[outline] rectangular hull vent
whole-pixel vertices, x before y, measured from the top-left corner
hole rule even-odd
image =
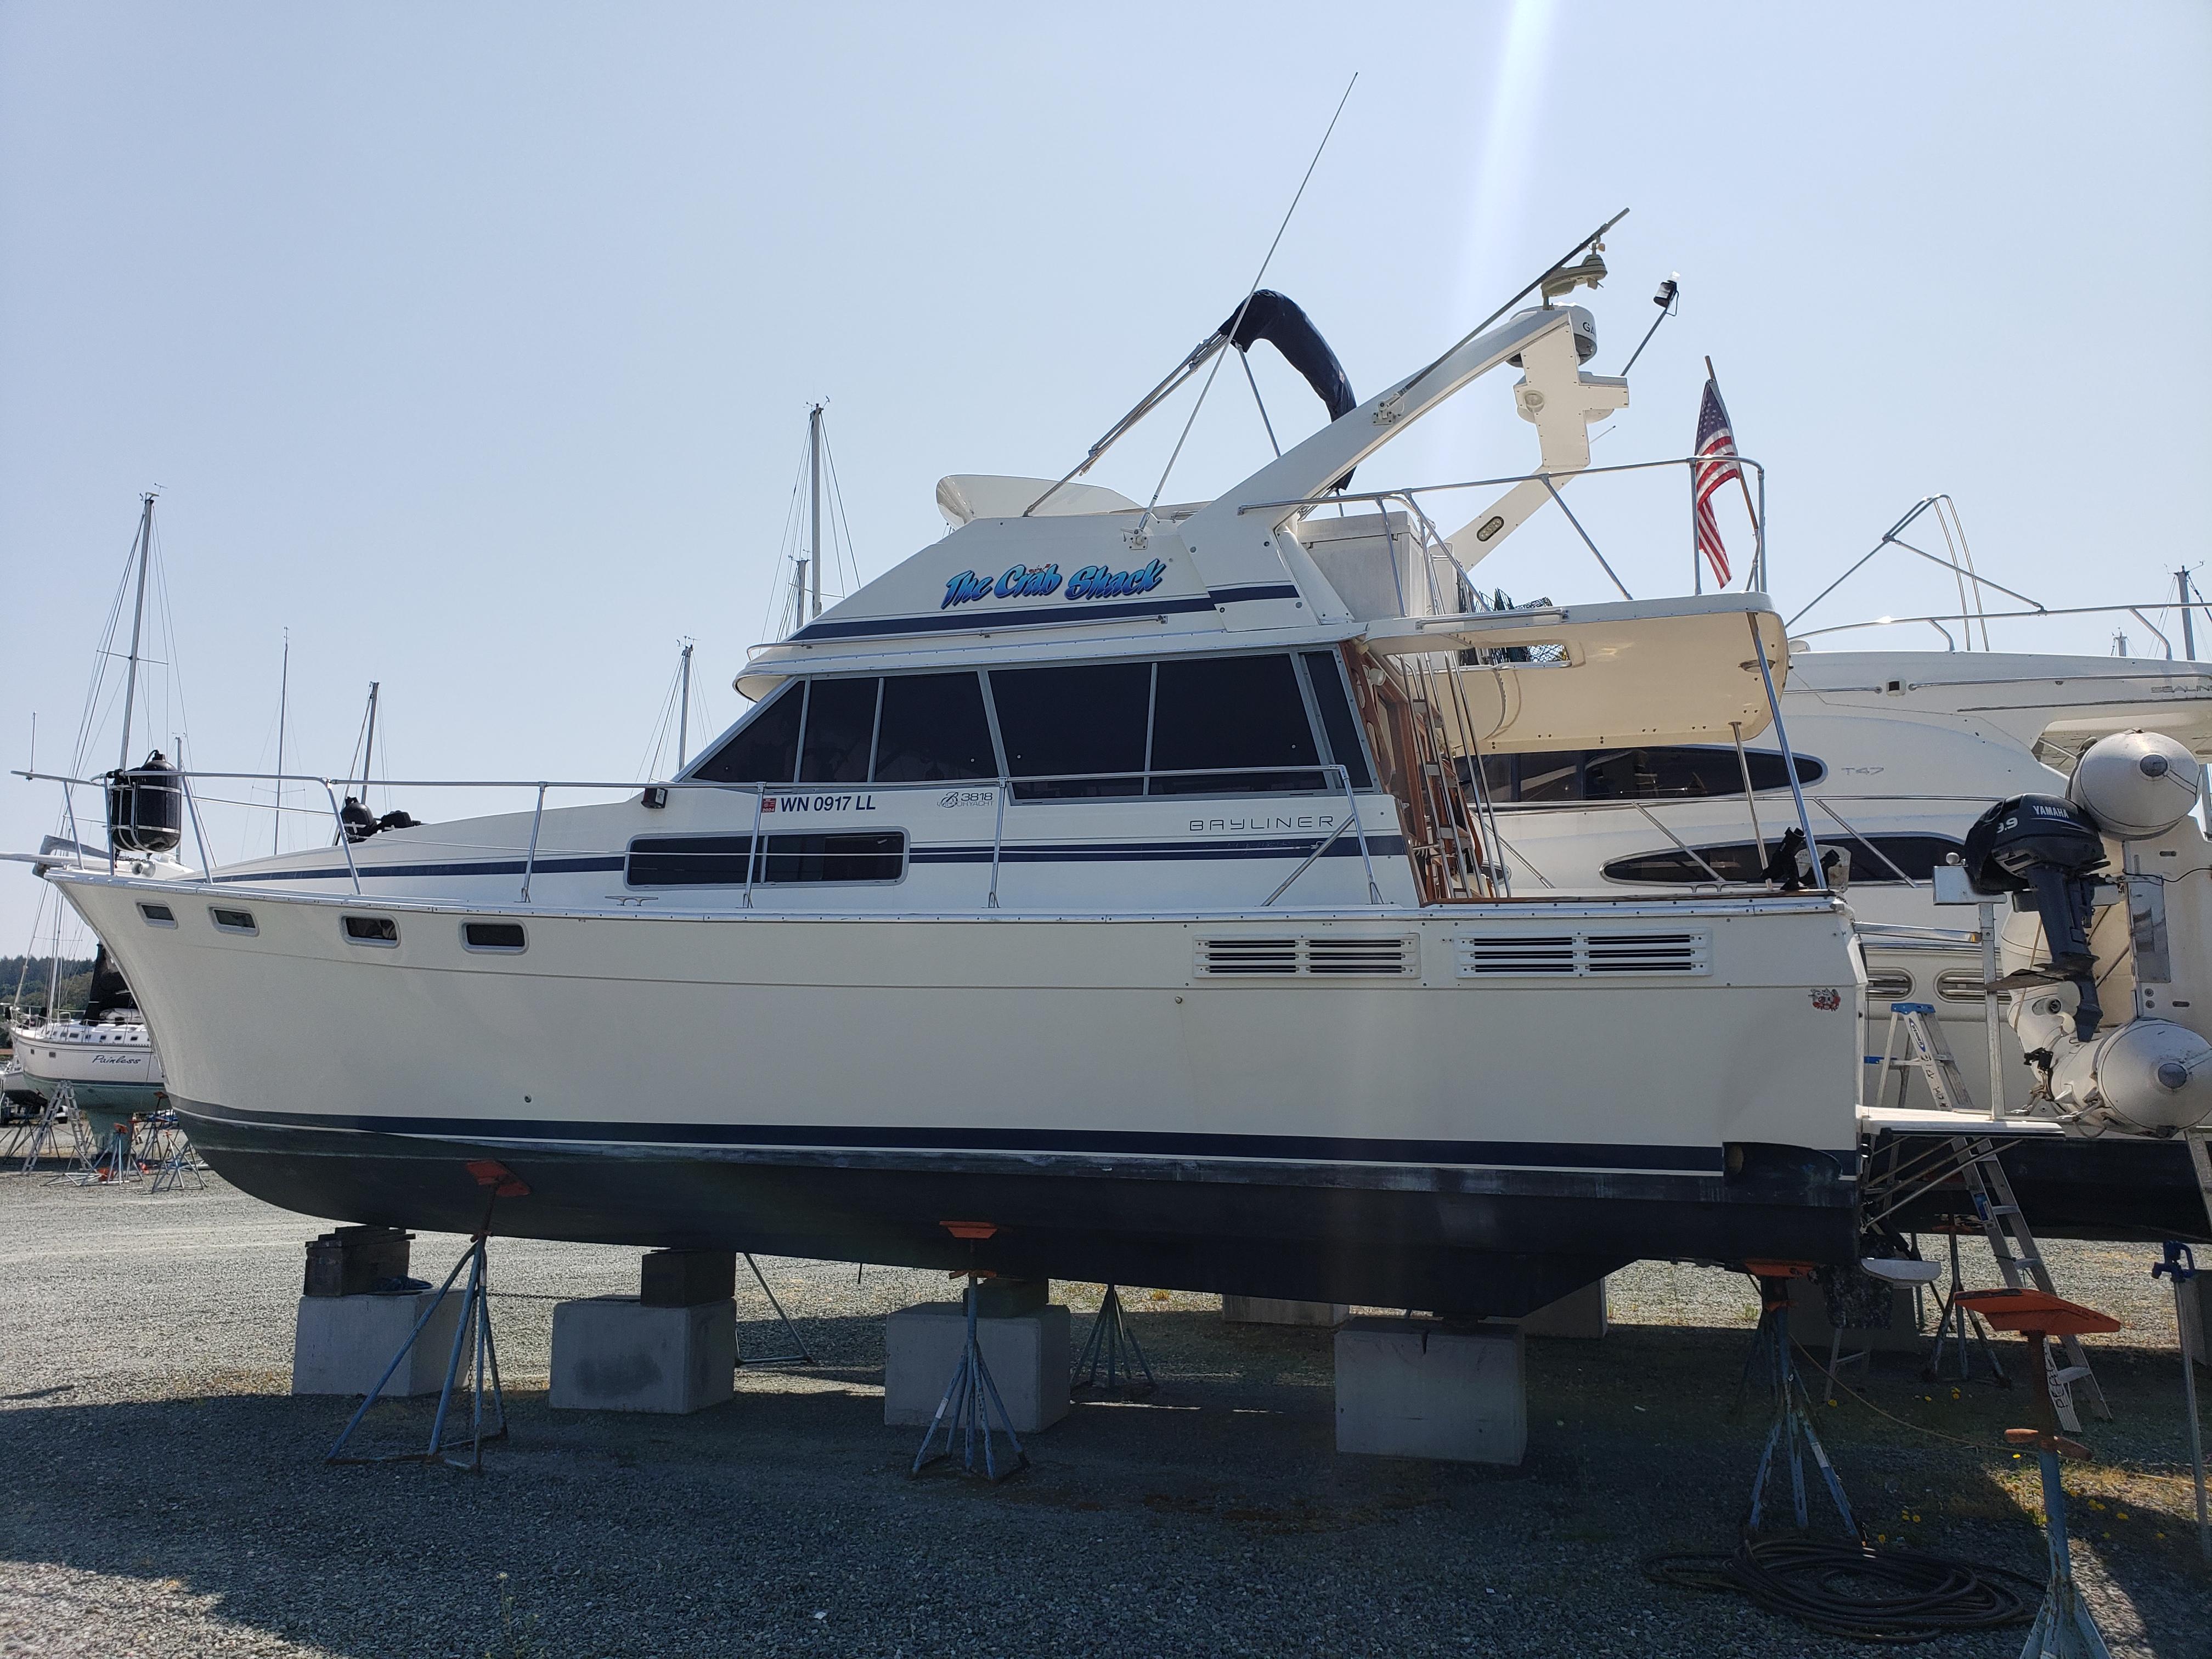
[[[1413,977],[1419,974],[1418,941],[1414,936],[1267,936],[1201,939],[1196,942],[1195,974],[1202,977]]]
[[[1710,934],[1704,933],[1617,933],[1578,932],[1524,935],[1464,934],[1454,938],[1455,972],[1461,978],[1532,977],[1591,977],[1629,975],[1703,975],[1710,973]]]

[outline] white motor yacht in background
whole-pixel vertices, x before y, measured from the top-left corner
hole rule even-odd
[[[1478,612],[1418,510],[1341,494],[1347,474],[1464,386],[1510,362],[1555,478],[1626,384],[1583,373],[1595,322],[1551,298],[1604,270],[1595,254],[1547,275],[1545,304],[1486,326],[1361,404],[1294,306],[1270,311],[1331,407],[1331,422],[1214,501],[1148,510],[1098,489],[969,477],[939,492],[958,528],[753,657],[739,678],[755,708],[678,779],[617,799],[432,824],[177,879],[57,864],[48,874],[111,945],[161,1032],[176,1107],[209,1163],[252,1193],[318,1215],[404,1226],[476,1227],[486,1200],[471,1162],[501,1162],[530,1189],[498,1205],[501,1232],[948,1267],[969,1259],[943,1223],[991,1223],[975,1259],[996,1271],[1481,1313],[1523,1313],[1638,1255],[1850,1261],[1857,1245],[1858,968],[1847,910],[1828,893],[1506,890],[1456,763],[1474,753],[1717,742],[1765,730],[1787,664],[1780,619],[1759,594]],[[1252,342],[1224,325],[1176,373]]]
[[[2160,732],[2212,760],[2212,665],[2118,658],[1973,651],[1814,651],[1794,641],[1783,707],[1801,787],[1822,848],[1847,854],[1847,898],[1862,925],[1869,1012],[1878,1033],[1890,1002],[1916,999],[1936,1006],[1955,1055],[1984,1054],[1984,963],[1979,944],[1959,935],[1974,927],[1974,913],[1934,904],[1931,872],[1960,851],[1967,826],[1996,802],[2025,793],[2063,795],[2077,755],[2098,737],[2134,730]],[[1485,767],[1504,854],[1519,890],[1598,886],[1620,891],[1729,891],[1765,887],[1765,872],[1794,818],[1788,776],[1771,732],[1734,745],[1632,745],[1488,758]],[[2010,1104],[2024,1105],[2032,1080],[2008,1026],[2001,1036]]]

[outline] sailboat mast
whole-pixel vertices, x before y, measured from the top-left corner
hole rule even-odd
[[[46,1010],[46,1019],[50,1024],[58,1018],[58,992],[60,975],[62,941],[62,917],[58,902],[54,925],[52,951],[51,958],[49,991]]]
[[[688,714],[690,697],[693,643],[687,641],[682,646],[680,671],[681,688],[679,708],[678,751],[677,769],[680,773],[687,758],[688,734]]]
[[[155,496],[150,491],[143,495],[142,516],[137,551],[138,562],[133,629],[127,666],[126,686],[118,770],[127,769],[130,764],[131,739],[150,548],[151,520]]]
[[[366,737],[362,756],[361,799],[362,805],[367,806],[369,781],[372,771],[374,734],[380,682],[372,682],[368,690]]]
[[[821,546],[822,522],[822,405],[817,404],[810,407],[810,469],[811,501],[810,547],[811,618],[818,617],[822,609]]]
[[[272,857],[281,852],[282,803],[289,690],[289,629],[284,634],[283,661],[280,674],[280,705],[276,745],[275,796],[276,806],[272,817]]]

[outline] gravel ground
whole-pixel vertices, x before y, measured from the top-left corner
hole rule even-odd
[[[685,1419],[555,1414],[544,1403],[552,1298],[634,1290],[637,1251],[497,1241],[491,1258],[514,1429],[481,1479],[416,1467],[329,1468],[319,1461],[350,1407],[285,1394],[301,1243],[318,1226],[223,1188],[173,1195],[69,1189],[0,1174],[0,1654],[170,1659],[172,1656],[550,1656],[1300,1653],[1825,1656],[1863,1651],[1724,1599],[1653,1587],[1636,1568],[1647,1550],[1728,1547],[1746,1496],[1762,1424],[1727,1414],[1754,1310],[1746,1281],[1713,1271],[1645,1263],[1613,1280],[1614,1332],[1601,1342],[1529,1342],[1530,1453],[1512,1470],[1335,1455],[1328,1333],[1224,1326],[1212,1298],[1133,1291],[1132,1320],[1165,1387],[1147,1404],[1089,1403],[1032,1443],[1036,1467],[1008,1486],[905,1475],[916,1436],[881,1424],[882,1315],[950,1291],[943,1277],[901,1270],[763,1262],[822,1364],[811,1370],[744,1371],[735,1402]],[[2061,1289],[2129,1321],[2095,1355],[2118,1416],[2086,1434],[2101,1461],[2072,1469],[2078,1565],[2115,1655],[2212,1655],[2212,1579],[2196,1562],[2170,1299],[2148,1279],[2146,1249],[2051,1245]],[[1850,1396],[1820,1417],[1848,1491],[1880,1531],[1935,1550],[2039,1571],[2032,1472],[1997,1437],[2025,1416],[2016,1393],[1922,1384],[1910,1360],[1887,1360]],[[420,1443],[427,1405],[379,1407],[380,1444]],[[2018,1630],[1930,1644],[1930,1655],[2012,1656]],[[757,1289],[740,1282],[742,1333],[761,1352],[778,1341]],[[464,1241],[428,1235],[416,1243],[417,1273],[449,1265]],[[1082,1321],[1098,1287],[1059,1286]]]

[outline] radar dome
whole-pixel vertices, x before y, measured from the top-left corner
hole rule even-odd
[[[2105,832],[2126,842],[2160,836],[2181,822],[2197,805],[2200,763],[2185,745],[2164,734],[2136,730],[2101,738],[2081,755],[2068,787],[2068,799],[2089,814]]]

